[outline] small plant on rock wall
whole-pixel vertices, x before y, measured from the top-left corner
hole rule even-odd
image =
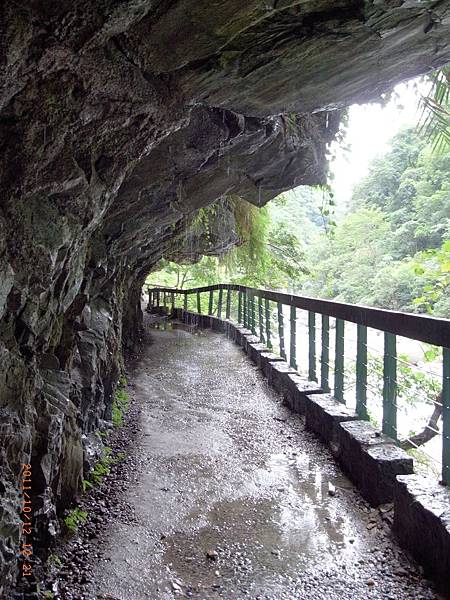
[[[84,479],[82,483],[83,487],[83,492],[89,491],[93,487],[93,483],[88,480]]]
[[[113,463],[115,464],[121,462],[125,459],[125,455],[126,456],[124,452],[118,452],[113,459]]]
[[[46,562],[48,567],[49,566],[53,566],[60,567],[62,566],[62,562],[60,557],[55,553],[51,553],[48,557]]]
[[[119,381],[119,386],[116,391],[114,396],[114,400],[112,404],[112,421],[115,427],[120,427],[123,423],[123,418],[124,414],[128,411],[129,405],[130,397],[129,393],[126,388],[127,384],[126,378],[122,376]]]
[[[102,481],[104,476],[110,474],[110,468],[113,463],[113,459],[111,455],[112,451],[110,447],[105,447],[103,453],[101,460],[95,464],[90,474],[91,484],[91,488],[93,484],[100,484]]]
[[[113,456],[111,448],[107,446],[104,449],[101,460],[96,463],[90,472],[89,479],[83,480],[83,490],[84,492],[88,491],[103,481],[103,477],[109,474],[111,469],[111,466],[124,460],[125,456],[125,452],[120,452]]]
[[[78,507],[72,509],[65,518],[64,522],[68,530],[72,534],[76,534],[78,530],[79,525],[84,524],[87,518],[87,513]]]
[[[55,598],[55,596],[53,592],[49,590],[41,590],[39,583],[36,586],[36,590],[39,598],[43,598],[46,599],[51,600]]]

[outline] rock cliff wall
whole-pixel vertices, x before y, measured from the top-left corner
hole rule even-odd
[[[21,463],[32,463],[36,543],[47,543],[57,532],[56,514],[80,493],[86,439],[110,413],[113,391],[122,365],[122,347],[135,348],[140,336],[140,289],[145,276],[162,256],[183,255],[187,227],[198,209],[233,194],[261,206],[283,190],[299,185],[325,182],[327,144],[339,129],[339,107],[376,97],[402,79],[428,71],[450,61],[450,7],[447,0],[258,0],[218,2],[211,0],[62,0],[54,2],[4,0],[1,7],[0,168],[0,595],[15,581],[19,534],[19,503],[18,478]]]

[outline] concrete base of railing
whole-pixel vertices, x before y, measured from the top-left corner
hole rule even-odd
[[[365,498],[369,501],[372,506],[376,506],[393,501],[398,483],[396,479],[397,475],[413,474],[413,459],[404,451],[396,445],[392,439],[379,432],[367,421],[354,420],[342,422],[337,430],[332,451],[341,464],[345,465],[345,469],[351,479],[358,487]]]
[[[257,341],[250,341],[250,338],[247,338],[247,342],[245,350],[251,360],[259,366],[261,365],[261,355],[264,353],[270,352],[266,345]]]
[[[328,444],[333,454],[366,500],[373,506],[378,506],[393,501],[397,474],[413,474],[413,460],[389,438],[382,434],[366,421],[361,421],[356,413],[337,401],[329,394],[306,395],[305,402],[305,422],[306,428],[316,433],[322,440]]]
[[[394,529],[401,543],[425,568],[427,574],[442,583],[443,588],[450,598],[450,489],[416,475],[397,476],[397,485],[395,489],[394,514]]]
[[[306,428],[317,434],[324,442],[333,447],[336,445],[341,423],[348,421],[354,421],[358,419],[357,415],[343,404],[337,402],[335,398],[329,394],[318,394],[314,395],[307,395],[305,399],[305,422]]]

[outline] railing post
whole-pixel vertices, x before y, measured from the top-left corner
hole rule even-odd
[[[183,305],[184,311],[187,311],[188,307],[188,296],[187,292],[184,292],[184,296]]]
[[[442,459],[442,480],[446,485],[450,486],[450,348],[443,347],[443,377],[442,400],[442,415],[443,421],[442,434],[443,438]]]
[[[271,336],[270,309],[270,302],[268,298],[265,298],[265,313],[266,335],[266,342],[267,348],[271,350],[272,348]]]
[[[243,295],[243,323],[245,328],[248,329],[248,296],[247,291],[246,289]]]
[[[308,313],[308,335],[309,343],[308,364],[309,362],[308,376],[311,381],[317,381],[316,368],[316,323],[315,318],[316,316],[314,312],[310,311]]]
[[[251,298],[251,329],[252,333],[256,336],[256,326],[255,305],[255,299],[253,290],[250,294]]]
[[[367,327],[363,325],[357,324],[357,345],[356,368],[356,412],[362,419],[367,420],[369,418],[367,410]]]
[[[264,329],[263,308],[262,297],[260,294],[258,297],[258,308],[259,328],[259,332],[260,342],[265,344]]]
[[[239,325],[242,321],[242,299],[243,293],[240,289],[238,292],[238,323]]]
[[[296,307],[292,305],[290,307],[290,357],[289,364],[293,369],[297,369],[296,356]]]
[[[384,343],[383,392],[383,415],[382,432],[395,440],[397,439],[397,408],[396,404],[397,390],[397,384],[396,380],[397,376],[397,364],[396,335],[386,332],[384,334]]]
[[[283,307],[282,303],[278,302],[277,305],[278,323],[279,339],[280,351],[280,355],[285,361],[286,359],[285,345],[284,338],[284,326]]]
[[[201,314],[201,302],[200,291],[197,291],[197,313],[200,314]]]
[[[209,298],[208,314],[210,317],[213,313],[213,305],[214,291],[210,289]]]
[[[175,296],[174,292],[171,292],[171,299],[172,311],[172,315],[174,314],[175,308]]]
[[[163,307],[166,308],[167,302],[167,295],[166,291],[163,291]]]
[[[219,319],[221,319],[222,309],[223,292],[223,288],[219,288],[218,301],[218,310],[217,315]]]
[[[329,382],[329,316],[322,313],[322,321],[321,344],[321,387],[324,392],[327,393],[330,391]]]
[[[148,298],[148,304],[149,308],[152,307],[153,303],[153,291],[149,288],[147,288]]]
[[[226,304],[226,319],[230,319],[231,307],[231,294],[229,286],[227,289]]]
[[[342,403],[344,402],[344,343],[345,321],[341,319],[336,319],[336,328],[335,351],[335,364],[334,387],[334,395],[337,400]]]
[[[156,305],[159,309],[160,305],[160,290],[157,290],[156,293]]]

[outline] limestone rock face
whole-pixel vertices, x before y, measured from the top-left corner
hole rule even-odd
[[[139,343],[141,286],[146,274],[164,256],[187,257],[192,248],[185,235],[197,210],[235,194],[260,206],[291,186],[325,182],[326,146],[339,128],[339,108],[351,102],[373,98],[399,81],[450,62],[450,7],[447,0],[258,0],[217,2],[209,0],[64,0],[53,2],[4,0],[1,7],[0,151],[0,533],[0,594],[4,596],[16,578],[20,501],[18,486],[21,463],[32,463],[36,542],[46,544],[57,532],[56,514],[79,494],[83,473],[83,442],[110,413],[113,391],[120,372],[123,346],[132,349]],[[228,221],[228,232],[216,236],[216,246],[195,240],[196,254],[216,252],[237,241],[232,222]]]

